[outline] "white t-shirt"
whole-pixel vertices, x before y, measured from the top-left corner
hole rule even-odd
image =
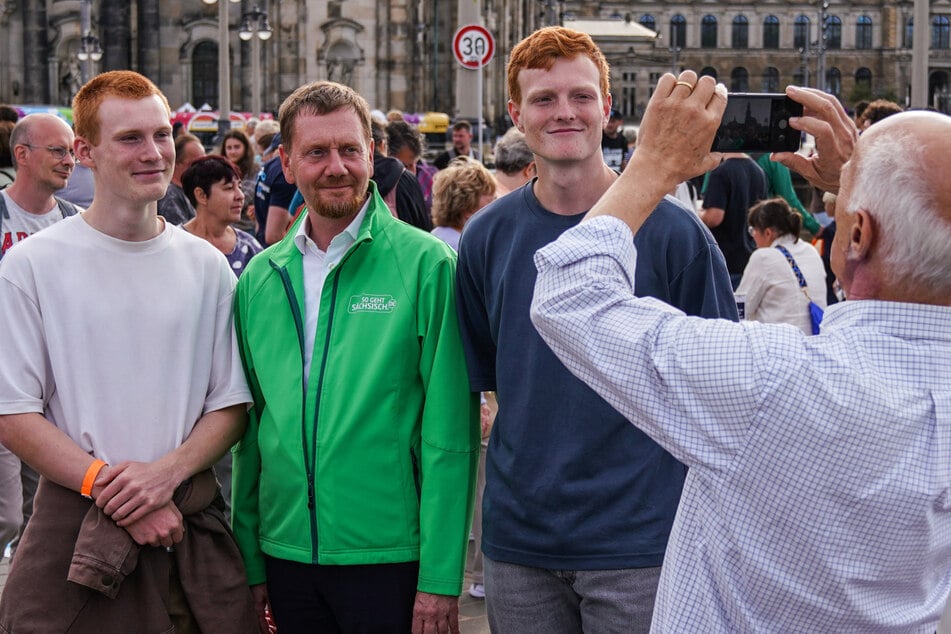
[[[243,374],[232,325],[232,297],[235,278],[222,254],[207,242],[167,224],[160,236],[144,242],[126,242],[96,231],[78,214],[61,221],[15,249],[0,261],[0,320],[3,345],[0,360],[0,414],[42,413],[86,451],[112,464],[125,460],[154,461],[183,443],[201,414],[252,400]]]
[[[822,307],[826,307],[825,269],[820,256],[812,245],[802,240],[794,241],[792,236],[787,235],[776,238],[770,247],[756,249],[751,255],[735,294],[745,296],[746,318],[767,323],[788,323],[798,327],[810,336],[812,331],[808,308],[808,300],[801,290],[796,276],[789,262],[776,245],[784,246],[794,258],[806,281],[809,298]]]
[[[4,255],[8,249],[18,242],[51,225],[63,219],[63,215],[58,205],[54,203],[52,209],[45,213],[39,214],[30,213],[21,207],[4,191],[0,191],[5,203],[8,215],[0,221],[0,230],[2,230],[2,243],[0,243],[0,258]]]

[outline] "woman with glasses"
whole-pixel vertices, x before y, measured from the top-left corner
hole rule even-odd
[[[812,334],[809,306],[810,299],[825,310],[826,304],[825,270],[819,254],[813,246],[799,237],[803,220],[782,197],[762,201],[753,206],[748,213],[749,232],[757,246],[746,266],[736,294],[744,298],[747,319],[770,323],[787,323],[800,328],[806,334]],[[803,288],[797,269],[805,283]]]

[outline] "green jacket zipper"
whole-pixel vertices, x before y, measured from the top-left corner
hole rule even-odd
[[[304,455],[308,504],[312,547],[312,555],[313,563],[317,563],[317,523],[316,514],[315,481],[316,439],[317,431],[315,426],[313,434],[314,438],[314,453],[309,452],[306,441],[307,434],[306,427],[306,411],[307,381],[302,377],[301,387],[302,391],[301,412],[301,434],[302,450]],[[297,331],[302,368],[305,354],[304,347],[305,339],[303,329],[303,320],[298,302],[289,276],[285,267],[279,266],[271,260],[270,265],[279,275],[286,293]]]

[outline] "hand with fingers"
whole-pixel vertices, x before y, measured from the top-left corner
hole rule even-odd
[[[182,541],[185,531],[183,517],[179,510],[173,503],[169,502],[165,505],[128,524],[124,528],[138,545],[162,546],[169,548]]]
[[[710,148],[726,104],[726,88],[708,76],[698,78],[693,70],[685,70],[676,78],[669,73],[662,76],[649,103],[641,123],[636,153],[642,151],[650,155],[650,162],[660,166],[658,172],[669,176],[673,187],[679,183],[711,169],[719,163],[719,154],[710,154]]]
[[[686,70],[677,77],[668,73],[659,79],[641,122],[637,146],[627,168],[622,174],[586,215],[586,221],[607,214],[623,220],[635,234],[660,200],[680,183],[714,168],[720,163],[720,154],[709,152],[726,106],[727,96],[726,88],[707,75],[698,79],[694,71]]]
[[[440,595],[418,592],[414,603],[412,627],[412,634],[459,634],[458,615],[458,596]]]
[[[803,117],[790,118],[790,127],[812,135],[815,139],[815,152],[807,157],[797,153],[774,153],[771,158],[803,176],[810,184],[824,191],[838,193],[840,174],[843,166],[850,158],[859,135],[852,119],[845,111],[838,99],[827,93],[811,88],[788,86],[785,94],[804,106]]]
[[[120,526],[126,527],[138,521],[150,513],[168,504],[175,490],[180,483],[169,471],[158,463],[124,462],[107,469],[97,478],[94,496],[97,505]]]

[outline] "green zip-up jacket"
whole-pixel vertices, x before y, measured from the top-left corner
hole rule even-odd
[[[371,202],[355,243],[329,273],[323,287],[309,379],[303,379],[304,309],[302,255],[293,241],[296,225],[283,240],[253,258],[239,280],[235,300],[235,323],[244,366],[254,400],[247,431],[234,450],[233,487],[233,527],[252,585],[265,582],[264,555],[292,561],[333,565],[377,564],[420,561],[417,591],[454,596],[461,592],[479,449],[478,399],[469,389],[455,306],[455,254],[442,241],[393,217],[371,181]]]

